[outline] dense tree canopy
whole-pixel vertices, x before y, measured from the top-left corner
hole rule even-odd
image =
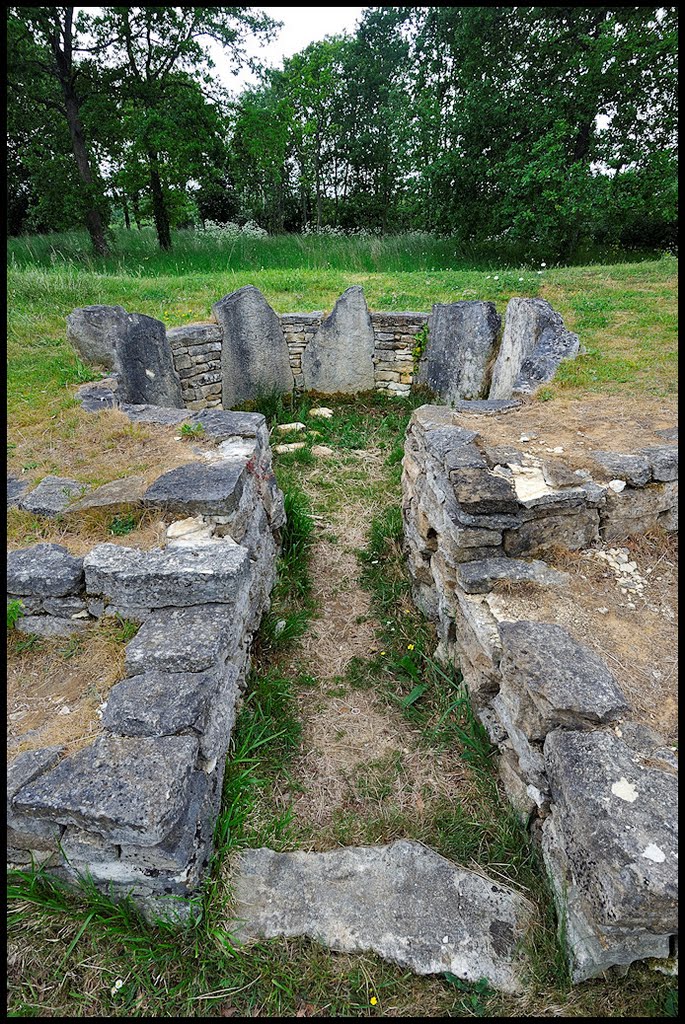
[[[677,215],[676,172],[676,7],[366,7],[353,36],[328,37],[307,47],[232,101],[218,85],[206,43],[212,38],[224,47],[236,67],[243,60],[247,34],[269,35],[274,23],[252,8],[84,8],[76,19],[73,8],[9,8],[8,229],[14,233],[87,223],[96,251],[104,251],[108,219],[121,216],[131,226],[152,219],[162,247],[169,247],[174,224],[253,220],[271,232],[333,228],[378,230],[429,229],[473,242],[508,239],[565,258],[585,241],[661,247],[673,241]]]

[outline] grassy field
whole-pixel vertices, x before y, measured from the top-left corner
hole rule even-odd
[[[290,523],[272,612],[262,625],[250,687],[232,740],[212,871],[201,896],[202,920],[184,932],[150,927],[125,905],[117,907],[87,888],[77,897],[40,875],[17,873],[10,878],[9,1016],[254,1016],[551,1016],[646,1017],[678,1015],[674,980],[635,964],[626,975],[571,987],[557,938],[546,879],[536,849],[502,798],[489,766],[490,746],[471,716],[457,675],[447,674],[429,657],[436,643],[431,626],[413,609],[400,544],[399,485],[403,435],[412,407],[425,399],[417,395],[406,401],[382,397],[336,404],[332,421],[310,421],[307,398],[293,409],[276,402],[266,409],[271,423],[303,419],[337,455],[322,468],[308,450],[275,457],[276,474],[287,495]],[[102,302],[158,317],[169,326],[206,318],[214,301],[243,284],[256,284],[279,312],[329,308],[349,284],[363,284],[370,309],[430,309],[432,302],[465,298],[492,299],[502,313],[509,297],[517,294],[546,296],[580,336],[587,353],[566,366],[542,399],[616,394],[635,404],[644,393],[673,405],[676,391],[676,261],[670,257],[639,263],[552,269],[411,269],[410,254],[397,270],[388,265],[393,252],[377,254],[375,266],[350,266],[319,267],[326,250],[320,238],[283,242],[254,240],[256,266],[218,265],[226,253],[197,255],[175,272],[172,254],[143,269],[131,254],[100,267],[87,260],[46,259],[45,244],[36,242],[32,264],[25,243],[12,243],[15,260],[9,267],[8,382],[10,466],[34,481],[65,466],[84,482],[103,481],[102,445],[111,446],[113,475],[124,473],[127,461],[143,464],[151,441],[144,427],[132,432],[116,424],[94,438],[91,419],[74,404],[71,386],[94,375],[74,357],[65,340],[65,315],[76,306]],[[240,847],[325,848],[339,844],[386,842],[400,836],[421,840],[458,862],[483,868],[527,894],[538,906],[538,922],[528,953],[528,988],[524,997],[504,999],[482,984],[467,985],[445,977],[418,978],[371,955],[336,955],[304,940],[274,940],[241,952],[233,949],[223,924],[231,894],[225,866]],[[409,737],[404,753],[368,760],[345,779],[350,797],[321,824],[293,810],[305,784],[298,760],[304,725],[301,709],[342,697],[375,703]],[[334,525],[325,542],[354,560],[360,586],[368,596],[373,631],[369,649],[333,678],[314,675],[307,638],[320,613],[312,515]],[[402,799],[416,766],[440,757],[458,779],[458,800],[425,786],[420,814]],[[348,539],[358,523],[368,528],[362,545]],[[338,239],[326,240],[334,264],[342,252]],[[100,455],[97,469],[89,469],[89,455]],[[84,456],[76,469],[73,448]]]

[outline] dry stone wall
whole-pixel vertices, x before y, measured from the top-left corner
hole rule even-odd
[[[560,362],[578,355],[579,339],[565,328],[561,316],[543,299],[513,298],[507,306],[504,329],[493,303],[476,301],[435,304],[431,314],[416,312],[369,312],[361,287],[353,286],[342,295],[327,318],[322,311],[276,315],[257,288],[248,285],[225,297],[213,307],[213,322],[191,324],[166,331],[158,320],[127,313],[120,307],[97,306],[74,310],[68,318],[68,339],[84,359],[112,368],[119,378],[118,403],[153,404],[194,409],[231,407],[273,392],[359,393],[373,389],[393,395],[408,395],[414,385],[428,386],[439,399],[454,407],[462,400],[509,399],[514,395],[530,395],[553,377]]]
[[[602,659],[559,625],[535,621],[507,621],[492,591],[504,582],[510,589],[531,581],[551,594],[566,584],[567,574],[551,569],[540,559],[552,545],[578,550],[604,539],[642,531],[659,524],[668,530],[677,529],[677,447],[670,445],[629,456],[597,451],[593,473],[571,470],[556,460],[549,464],[510,447],[489,447],[469,425],[467,401],[460,412],[444,407],[424,406],[414,412],[408,429],[403,464],[403,512],[406,549],[416,603],[436,622],[440,642],[435,656],[460,668],[474,710],[495,744],[500,775],[509,799],[541,842],[544,859],[552,881],[575,982],[594,977],[613,966],[648,958],[669,958],[677,929],[677,854],[676,761],[663,740],[651,730],[624,719],[629,710],[619,682]]]
[[[185,919],[192,911],[192,899],[209,863],[226,758],[237,707],[249,668],[251,641],[269,604],[285,511],[272,469],[266,422],[261,415],[209,410],[187,415],[215,443],[195,461],[165,473],[130,501],[170,519],[165,547],[145,551],[107,543],[95,546],[84,558],[75,558],[61,545],[43,544],[8,554],[7,600],[21,599],[27,614],[17,623],[27,631],[47,633],[54,622],[67,634],[114,613],[141,625],[125,651],[125,677],[113,687],[101,712],[101,732],[92,744],[69,755],[57,747],[23,751],[10,763],[8,777],[8,862],[13,865],[39,863],[70,881],[86,876],[115,898],[130,894],[150,918]],[[164,410],[137,407],[131,417],[164,420]]]

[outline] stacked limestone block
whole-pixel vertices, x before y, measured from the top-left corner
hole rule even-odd
[[[70,880],[89,875],[98,887],[117,898],[130,894],[149,917],[185,918],[192,912],[192,898],[209,863],[228,747],[240,697],[249,670],[251,641],[269,602],[284,516],[283,499],[273,476],[266,424],[262,415],[207,411],[195,415],[215,444],[207,457],[162,475],[144,494],[141,502],[171,520],[165,548],[144,551],[111,544],[98,545],[75,567],[52,545],[39,545],[52,568],[59,557],[64,583],[94,616],[117,613],[142,624],[125,651],[125,678],[114,686],[102,711],[102,732],[90,746],[70,755],[53,748],[21,753],[10,765],[8,796],[8,861],[17,866],[37,861]],[[8,590],[21,589],[24,563],[8,569]]]
[[[308,313],[281,314],[280,320],[288,348],[290,363],[294,379],[295,389],[301,392],[304,388],[304,377],[302,367],[302,356],[307,346],[311,341],[324,320],[324,315],[323,311]]]
[[[490,448],[468,426],[469,418],[445,407],[425,406],[415,411],[408,429],[403,466],[403,508],[405,543],[416,602],[436,623],[440,642],[436,656],[459,668],[475,711],[497,748],[499,773],[511,803],[539,837],[564,924],[574,981],[581,981],[642,958],[668,958],[676,925],[677,882],[676,778],[672,754],[660,737],[623,719],[629,711],[619,684],[603,661],[558,625],[510,620],[493,590],[499,582],[529,582],[553,590],[567,584],[566,574],[552,570],[539,557],[552,544],[574,549],[588,547],[618,522],[638,529],[664,521],[657,500],[647,517],[616,518],[612,495],[639,502],[645,486],[653,489],[673,506],[675,480],[654,480],[654,474],[671,475],[673,462],[664,452],[648,454],[649,472],[633,464],[632,488],[623,480],[619,491],[591,479],[589,473],[571,471],[557,460],[548,463],[510,447]],[[613,476],[617,462],[604,459]]]
[[[428,321],[428,314],[412,312],[379,312],[370,314],[376,343],[374,355],[376,390],[398,395],[409,395],[414,379],[414,361],[413,350],[417,343],[417,337],[424,329]]]
[[[173,357],[176,370],[180,379],[183,402],[186,408],[197,409],[221,406],[222,376],[221,363],[222,333],[218,323],[199,323],[171,329],[167,331],[167,337]]]

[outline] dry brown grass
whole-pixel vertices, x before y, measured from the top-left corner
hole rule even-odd
[[[117,621],[106,620],[79,636],[43,640],[33,649],[26,649],[26,635],[17,633],[10,634],[8,645],[8,703],[7,708],[8,758],[26,750],[55,745],[64,746],[67,753],[72,753],[93,741],[99,731],[98,707],[105,700],[112,686],[124,676],[124,646]],[[59,712],[67,707],[70,712]]]
[[[546,450],[561,446],[565,450],[560,454],[564,462],[574,469],[589,467],[592,450],[607,450],[632,454],[644,447],[671,444],[655,432],[677,424],[677,405],[675,399],[643,396],[629,401],[619,396],[602,395],[575,399],[560,397],[551,402],[531,401],[504,416],[463,416],[463,425],[478,432],[487,444],[513,446],[529,454],[544,459],[552,455]],[[522,435],[533,436],[529,442],[518,442]]]
[[[173,429],[163,425],[131,423],[126,415],[118,410],[107,410],[94,414],[77,407],[61,411],[39,425],[15,426],[12,433],[13,448],[8,460],[8,472],[24,478],[30,484],[38,483],[45,475],[65,476],[95,487],[126,476],[140,475],[154,477],[162,470],[167,470],[192,460],[190,442],[174,440],[179,435]]]

